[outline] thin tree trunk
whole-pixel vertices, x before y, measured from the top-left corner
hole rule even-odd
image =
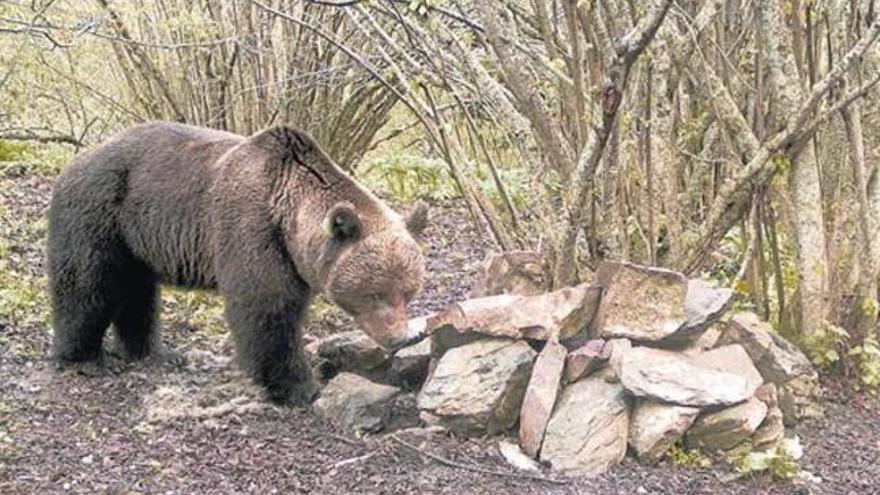
[[[810,338],[822,327],[827,316],[827,262],[820,176],[814,146],[805,146],[787,158],[790,166],[788,186],[793,208],[791,221],[794,235],[796,267],[798,276],[796,324],[802,336]],[[796,108],[803,98],[802,82],[794,77],[797,73],[789,34],[784,25],[782,10],[777,2],[767,1],[758,8],[764,30],[762,48],[767,66],[768,78],[775,102],[777,129],[781,129],[790,116],[792,109]]]

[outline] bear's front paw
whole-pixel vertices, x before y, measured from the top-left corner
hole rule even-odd
[[[265,391],[267,399],[272,402],[279,405],[288,405],[298,407],[308,407],[317,397],[319,390],[319,386],[317,382],[313,380],[305,380],[307,381],[294,382],[265,387]]]
[[[291,402],[298,406],[307,407],[317,398],[320,388],[318,382],[311,379],[294,384],[291,396]]]

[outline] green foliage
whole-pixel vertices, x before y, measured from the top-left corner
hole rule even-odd
[[[182,320],[187,325],[212,334],[225,333],[226,326],[223,309],[223,302],[219,295],[209,292],[197,290],[186,290],[171,288],[162,288],[162,299],[165,310],[177,320]]]
[[[751,452],[728,460],[737,468],[740,474],[744,476],[759,472],[767,472],[776,480],[788,480],[793,478],[800,472],[798,461],[802,456],[803,452],[798,437],[783,439],[775,449],[765,452]]]
[[[708,108],[701,108],[690,117],[682,120],[678,138],[681,145],[693,149],[699,147],[699,144],[703,138],[704,125],[704,121],[707,117],[709,110]]]
[[[43,145],[35,147],[25,144],[6,141],[0,141],[0,177],[18,177],[28,175],[54,176],[59,172],[63,165],[72,158],[72,150],[67,146],[53,144]]]
[[[408,10],[417,14],[423,17],[427,15],[430,7],[434,7],[439,4],[439,0],[410,0],[408,6]]]
[[[870,336],[865,338],[856,345],[852,345],[850,334],[843,328],[826,322],[813,337],[806,341],[806,348],[809,356],[814,365],[822,371],[829,372],[842,369],[846,357],[846,369],[854,369],[857,382],[857,387],[875,391],[880,387],[880,344],[876,337]]]
[[[435,200],[453,198],[458,196],[455,184],[448,174],[446,163],[438,159],[430,159],[407,153],[396,153],[369,160],[359,175],[368,184],[373,187],[385,188],[397,199],[407,203],[419,198]]]
[[[460,197],[457,186],[449,173],[448,165],[442,160],[429,158],[407,153],[391,153],[368,160],[357,175],[370,187],[388,191],[397,200],[408,203],[418,199],[441,200]],[[521,208],[529,202],[529,176],[526,168],[512,167],[498,169],[499,177],[516,208]],[[502,199],[491,173],[484,167],[465,162],[459,165],[475,177],[475,184],[487,198],[503,210]]]
[[[8,431],[4,428],[0,426],[0,460],[5,459],[11,459],[17,456],[18,452],[18,449],[15,444],[14,440]],[[0,468],[4,467],[3,466],[2,462],[0,462]]]
[[[522,208],[528,203],[529,195],[529,179],[527,170],[523,168],[507,168],[498,170],[499,177],[514,205],[518,208]],[[484,173],[480,178],[479,187],[496,206],[502,206],[502,199],[493,179],[489,173]]]
[[[788,155],[782,154],[778,154],[771,157],[771,161],[779,174],[783,174],[787,172],[791,168],[792,164],[792,160]]]
[[[0,316],[7,319],[16,326],[47,326],[49,322],[49,302],[46,296],[46,289],[41,281],[0,265]]]
[[[840,360],[840,354],[839,350],[846,344],[850,337],[849,333],[844,329],[836,325],[826,322],[806,343],[808,354],[811,360],[816,367],[823,370],[830,371],[837,365]]]
[[[858,373],[858,379],[862,387],[873,390],[880,388],[880,342],[875,338],[871,337],[867,337],[858,345],[854,346],[848,351],[847,355],[855,360]]]
[[[26,143],[0,140],[0,162],[8,162],[17,161],[23,159],[31,149]]]
[[[318,295],[314,297],[309,307],[305,320],[308,322],[312,322],[321,320],[325,318],[341,314],[342,310],[337,306],[328,301],[323,295],[318,294]]]
[[[712,462],[710,458],[700,451],[696,449],[686,449],[681,442],[677,442],[668,450],[666,454],[671,461],[676,465],[690,467],[706,469],[712,467]]]

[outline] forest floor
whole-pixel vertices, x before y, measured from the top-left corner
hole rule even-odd
[[[873,398],[853,392],[839,380],[825,380],[827,416],[796,428],[805,452],[799,466],[822,480],[808,485],[773,480],[767,475],[740,477],[723,461],[705,469],[665,462],[653,467],[643,467],[629,458],[606,474],[593,478],[570,478],[544,473],[551,481],[524,478],[507,466],[497,453],[498,437],[469,439],[410,431],[397,436],[425,451],[462,463],[510,474],[494,474],[444,465],[386,435],[357,438],[324,422],[307,409],[268,407],[236,370],[215,297],[169,292],[164,305],[161,330],[165,342],[188,357],[186,366],[150,361],[132,364],[112,361],[91,373],[59,372],[46,359],[51,341],[44,273],[45,211],[50,195],[52,178],[0,169],[0,452],[0,494],[59,493],[448,493],[457,495],[479,493],[726,494],[880,494],[880,408]],[[477,265],[485,253],[484,235],[472,229],[462,208],[450,203],[436,205],[427,239],[430,277],[413,313],[424,314],[466,297]],[[331,308],[323,307],[312,316],[307,328],[313,335],[325,335],[349,324]]]

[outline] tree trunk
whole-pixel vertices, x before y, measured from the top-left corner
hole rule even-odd
[[[798,285],[795,298],[795,322],[800,334],[808,339],[822,328],[827,315],[827,264],[825,234],[822,206],[821,181],[814,148],[810,146],[804,146],[780,160],[789,166],[788,188],[793,208],[791,220],[795,251],[795,262],[798,279]],[[774,0],[766,0],[759,5],[759,13],[763,30],[763,57],[767,64],[768,83],[773,99],[774,118],[773,131],[780,131],[803,98],[803,81],[799,80],[789,31],[784,24],[784,16],[780,4]]]

